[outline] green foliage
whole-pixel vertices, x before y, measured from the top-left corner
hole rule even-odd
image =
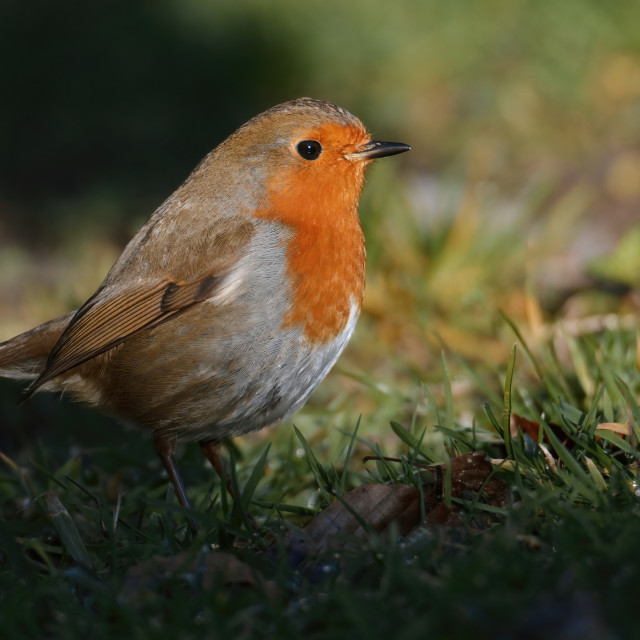
[[[238,499],[231,510],[214,497],[222,490],[211,486],[211,472],[200,465],[195,474],[189,449],[179,462],[191,472],[189,485],[202,531],[190,534],[183,511],[163,498],[166,486],[149,467],[151,448],[125,474],[114,498],[112,471],[100,468],[94,460],[118,451],[114,446],[51,463],[64,450],[56,444],[65,425],[55,424],[55,436],[28,461],[3,458],[1,544],[3,556],[1,610],[5,638],[43,632],[73,637],[85,632],[101,638],[126,631],[148,638],[168,631],[185,636],[206,628],[209,635],[336,637],[348,631],[356,637],[383,637],[402,628],[402,636],[493,637],[520,637],[533,625],[543,635],[551,630],[596,629],[604,637],[625,637],[635,623],[632,614],[640,565],[637,548],[639,506],[636,434],[638,430],[640,375],[636,366],[618,367],[616,376],[603,373],[602,361],[617,350],[635,355],[635,336],[632,332],[605,333],[574,339],[573,359],[579,353],[589,389],[581,385],[569,367],[557,371],[560,344],[527,346],[536,366],[513,357],[504,372],[504,419],[485,419],[480,405],[471,425],[457,415],[451,392],[451,373],[445,364],[442,425],[418,414],[406,424],[392,423],[402,462],[366,463],[371,481],[422,484],[426,476],[412,463],[442,461],[470,450],[483,449],[493,456],[497,474],[508,482],[512,493],[507,509],[452,497],[450,470],[443,478],[443,502],[460,506],[469,529],[420,527],[405,539],[381,539],[372,531],[366,544],[326,554],[312,575],[267,550],[284,547],[286,531],[278,523],[280,517],[301,525],[310,508],[331,502],[362,482],[361,452],[382,453],[359,435],[356,423],[351,433],[323,433],[323,442],[282,428],[273,432],[272,447],[245,442],[242,457],[231,453],[231,481]],[[145,560],[187,551],[187,558],[196,558],[205,542],[231,549],[271,581],[270,593],[262,587],[204,586],[192,568],[168,573],[160,580],[152,571],[134,579],[131,570]],[[506,439],[512,413],[540,420],[539,437],[513,432],[508,451]],[[538,376],[550,370],[572,388],[578,404],[550,394]],[[483,510],[499,520],[480,534],[470,525]],[[322,453],[329,442],[343,451],[338,467]],[[607,430],[612,423],[628,426],[628,435]],[[74,631],[63,631],[69,619],[74,619]],[[65,421],[76,411],[63,406]],[[501,408],[487,406],[490,417]]]
[[[640,287],[640,227],[636,227],[635,229],[631,229],[620,241],[614,252],[595,261],[592,265],[592,270],[594,274],[608,279],[624,283],[631,287]]]

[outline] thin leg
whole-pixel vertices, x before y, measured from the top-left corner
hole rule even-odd
[[[222,461],[219,455],[220,445],[219,441],[213,440],[199,442],[203,452],[220,478],[221,482],[225,482],[227,490],[234,503],[233,512],[239,515],[243,520],[247,528],[256,530],[257,526],[254,519],[250,513],[242,508],[241,503],[237,500],[235,492],[232,485],[230,475],[225,472]]]
[[[229,494],[235,502],[236,497],[231,482],[230,476],[225,472],[223,464],[219,454],[220,446],[220,442],[215,440],[210,440],[206,441],[200,441],[200,445],[203,452],[211,464],[221,481],[225,482]]]
[[[158,434],[154,434],[154,440],[156,449],[171,482],[174,487],[177,498],[181,506],[191,509],[191,505],[185,490],[185,488],[174,460],[176,444],[176,437],[172,435]],[[194,524],[197,531],[197,525],[190,519],[193,527]]]

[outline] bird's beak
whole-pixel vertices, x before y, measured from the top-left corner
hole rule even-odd
[[[411,150],[411,146],[402,143],[374,141],[370,141],[358,151],[343,156],[348,160],[353,161],[367,161],[382,157],[390,156],[402,153]]]

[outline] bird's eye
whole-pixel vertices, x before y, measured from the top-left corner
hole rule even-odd
[[[314,140],[302,140],[296,147],[296,149],[301,158],[310,161],[314,160],[318,158],[322,151],[322,146],[318,141]]]

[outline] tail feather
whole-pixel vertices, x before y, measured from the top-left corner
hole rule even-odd
[[[41,374],[45,367],[49,354],[73,316],[75,312],[70,312],[0,344],[0,377],[17,379],[34,380]]]

